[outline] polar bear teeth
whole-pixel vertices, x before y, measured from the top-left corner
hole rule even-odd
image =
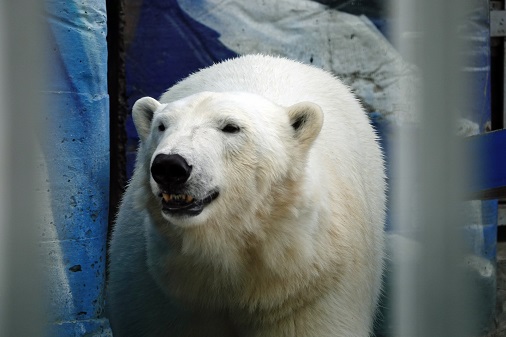
[[[189,195],[179,194],[172,194],[162,193],[162,196],[165,201],[165,202],[176,201],[184,201],[188,203],[191,203],[194,199],[193,197]]]

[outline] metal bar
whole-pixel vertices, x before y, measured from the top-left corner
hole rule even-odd
[[[0,336],[42,336],[42,314],[40,264],[37,263],[38,255],[36,241],[38,237],[37,210],[38,204],[33,192],[36,184],[35,169],[35,144],[39,131],[37,117],[44,108],[40,93],[44,64],[42,55],[43,37],[43,30],[40,25],[41,1],[27,0],[13,1],[5,0],[0,2],[0,109],[2,116],[0,135],[0,153],[1,161],[0,190],[0,265]]]
[[[460,71],[461,61],[462,40],[457,36],[458,27],[470,1],[452,0],[442,2],[438,0],[414,1],[396,0],[394,9],[400,19],[395,35],[400,45],[400,51],[404,50],[402,40],[403,32],[414,31],[421,34],[412,56],[421,70],[424,88],[417,107],[419,122],[415,132],[400,130],[394,166],[400,188],[393,192],[394,210],[394,227],[400,231],[415,229],[411,234],[415,241],[406,249],[395,249],[394,258],[401,266],[396,274],[396,335],[402,337],[406,336],[457,337],[478,335],[473,319],[473,299],[468,280],[460,267],[464,264],[464,254],[461,241],[463,220],[459,218],[459,201],[464,192],[463,187],[466,180],[465,164],[461,145],[452,134],[458,113],[469,108],[463,101],[465,79]],[[415,257],[407,263],[403,257],[411,253]]]

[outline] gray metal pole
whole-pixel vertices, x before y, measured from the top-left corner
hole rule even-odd
[[[35,173],[35,140],[38,132],[35,118],[45,106],[42,102],[40,92],[44,63],[42,30],[40,24],[42,2],[34,0],[21,0],[17,1],[3,0],[0,4],[0,111],[2,120],[0,124],[0,302],[0,336],[42,336],[41,301],[42,286],[39,270],[44,267],[38,264],[37,240],[38,238],[36,209],[38,205],[33,193],[36,184]]]
[[[412,230],[415,244],[398,247],[393,258],[398,260],[400,267],[396,274],[396,335],[401,337],[412,336],[450,337],[477,336],[477,331],[473,319],[475,304],[469,281],[464,271],[465,257],[462,242],[464,219],[460,218],[459,206],[464,192],[466,177],[464,157],[460,144],[454,134],[456,117],[466,108],[465,79],[461,71],[461,53],[463,46],[457,29],[470,2],[463,0],[436,1],[396,0],[394,6],[396,17],[400,19],[395,33],[401,51],[406,51],[406,32],[417,32],[409,36],[417,36],[416,43],[410,43],[410,57],[419,66],[423,80],[423,87],[418,104],[414,108],[418,111],[419,122],[413,130],[399,130],[394,167],[399,186],[393,193],[394,209],[394,224],[399,231]],[[410,254],[414,259],[405,259]]]

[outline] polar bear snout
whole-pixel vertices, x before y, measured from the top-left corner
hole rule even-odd
[[[201,213],[207,205],[208,205],[218,197],[219,193],[218,189],[204,189],[198,188],[199,184],[191,181],[190,177],[192,173],[193,166],[188,163],[185,158],[178,154],[157,154],[151,165],[151,176],[158,186],[154,191],[156,195],[160,197],[163,214],[169,216],[195,216]]]
[[[173,189],[174,187],[178,187],[185,183],[189,178],[192,170],[192,166],[188,164],[186,160],[181,156],[177,154],[158,154],[153,161],[151,168],[151,173],[153,178],[158,184],[164,188]]]

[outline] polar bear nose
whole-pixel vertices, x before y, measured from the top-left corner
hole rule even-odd
[[[185,183],[188,179],[192,170],[192,166],[189,165],[183,157],[177,154],[173,154],[169,155],[165,154],[160,154],[155,157],[151,167],[151,173],[153,178],[158,184],[166,187]]]

